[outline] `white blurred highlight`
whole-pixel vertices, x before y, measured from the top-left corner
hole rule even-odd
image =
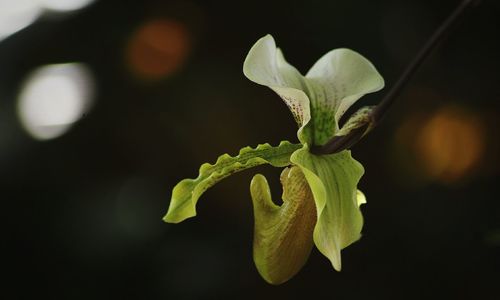
[[[30,25],[36,21],[45,11],[62,13],[75,11],[84,8],[96,0],[0,0],[0,41]]]
[[[94,83],[91,73],[85,65],[77,63],[49,65],[38,68],[29,76],[23,85],[18,100],[18,115],[25,130],[34,138],[40,140],[46,140],[55,138],[62,135],[68,131],[74,123],[80,119],[90,108],[94,92]]]
[[[76,10],[81,9],[87,6],[93,2],[95,1],[93,0],[34,0],[35,2],[39,2],[41,6],[42,6],[46,9],[54,11],[63,12],[67,12]]]
[[[0,0],[0,40],[4,39],[10,35],[32,24],[41,14],[43,12],[43,8],[39,5],[38,1],[30,0]]]

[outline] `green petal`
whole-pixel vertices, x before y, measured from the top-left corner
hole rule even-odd
[[[280,207],[272,201],[269,186],[264,176],[258,174],[253,177],[251,184],[251,194],[254,208],[255,222],[253,250],[254,261],[260,274],[270,284],[280,284],[288,280],[296,274],[307,261],[313,245],[313,229],[316,223],[316,208],[310,188],[300,168],[296,166],[284,169],[281,175],[281,181],[283,188],[283,203]]]
[[[307,89],[304,77],[291,65],[286,61],[280,49],[277,48],[274,40],[271,35],[267,35],[258,40],[250,50],[244,62],[243,72],[247,78],[256,83],[269,87],[279,95],[290,109],[300,129],[298,134],[299,138],[303,143],[307,141],[307,135],[302,132],[302,128],[309,122],[310,118],[309,98],[304,91]]]
[[[311,154],[305,146],[293,154],[290,160],[301,168],[312,191],[316,205],[317,215],[317,222],[314,232],[314,241],[319,251],[327,257],[337,271],[341,271],[341,250],[360,238],[363,220],[359,205],[367,201],[363,194],[357,191],[357,184],[364,172],[362,165],[351,157],[350,151],[344,151],[335,154],[318,156]]]
[[[311,116],[315,133],[314,144],[321,145],[325,143],[331,138],[338,127],[337,123],[347,109],[361,97],[366,94],[380,90],[384,87],[384,80],[372,64],[365,58],[356,52],[349,49],[336,49],[329,52],[319,59],[309,71],[306,76],[309,88],[309,94],[311,102]]]
[[[221,180],[237,172],[262,164],[270,164],[276,167],[284,167],[290,165],[290,157],[293,152],[302,146],[283,141],[276,147],[266,144],[258,145],[255,149],[248,147],[241,149],[238,155],[234,157],[225,154],[219,157],[214,165],[206,163],[201,166],[199,172],[199,176],[195,179],[185,179],[181,181],[174,187],[170,204],[168,211],[163,220],[166,222],[177,223],[196,215],[196,204],[200,196],[209,188]]]

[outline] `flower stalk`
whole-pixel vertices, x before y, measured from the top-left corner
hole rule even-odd
[[[406,86],[412,77],[430,54],[436,47],[465,15],[466,11],[477,4],[481,1],[475,0],[463,0],[441,25],[435,31],[420,49],[416,55],[410,63],[405,69],[399,78],[387,93],[380,103],[370,112],[370,117],[366,119],[366,125],[360,126],[353,130],[349,134],[342,136],[335,136],[322,146],[312,146],[311,152],[318,155],[330,154],[339,152],[350,148],[354,145],[366,134],[378,125],[386,115],[390,108]]]

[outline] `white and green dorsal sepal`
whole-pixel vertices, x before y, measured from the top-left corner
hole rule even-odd
[[[257,41],[248,54],[245,61],[243,70],[246,77],[259,84],[269,87],[279,95],[290,109],[299,127],[298,136],[301,143],[312,145],[323,145],[337,133],[339,120],[349,107],[365,94],[377,91],[383,88],[385,82],[371,62],[355,51],[343,48],[332,50],[319,59],[304,76],[294,67],[286,61],[282,52],[276,45],[272,35],[267,35]]]
[[[274,147],[268,144],[263,144],[259,145],[255,148],[247,147],[241,149],[238,155],[233,157],[227,154],[221,155],[214,164],[205,163],[200,167],[198,177],[194,179],[185,179],[181,181],[174,187],[169,208],[164,221],[171,223],[178,223],[188,218],[196,215],[196,204],[200,196],[209,188],[221,180],[235,173],[258,165],[267,164],[277,167],[284,167],[290,165],[290,158],[291,154],[302,146],[299,144],[293,144],[287,141],[283,141],[279,145]]]

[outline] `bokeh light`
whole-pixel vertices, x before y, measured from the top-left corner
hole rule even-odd
[[[21,89],[18,101],[18,115],[25,130],[34,138],[40,140],[52,139],[62,135],[89,110],[91,104],[94,91],[94,85],[92,75],[85,65],[76,63],[43,66],[37,69],[28,77]]]
[[[0,41],[30,25],[36,21],[45,11],[49,11],[61,13],[74,11],[85,7],[96,0],[0,0]]]
[[[128,66],[134,74],[145,79],[159,79],[167,76],[177,71],[184,63],[190,49],[190,39],[188,31],[184,25],[178,21],[163,19],[156,19],[148,21],[138,28],[129,41],[126,56]]]
[[[470,176],[474,174],[481,162],[486,149],[485,129],[480,117],[476,114],[454,106],[445,106],[430,114],[414,116],[401,126],[397,139],[407,147],[416,158],[413,168],[417,170],[427,178],[444,183],[453,183]]]
[[[38,17],[40,16],[43,11],[42,7],[39,5],[38,1],[30,0],[0,0],[0,41],[35,22]]]
[[[37,0],[34,2],[39,2],[45,9],[54,11],[63,12],[67,12],[81,9],[87,6],[93,2],[95,1],[93,0]]]

